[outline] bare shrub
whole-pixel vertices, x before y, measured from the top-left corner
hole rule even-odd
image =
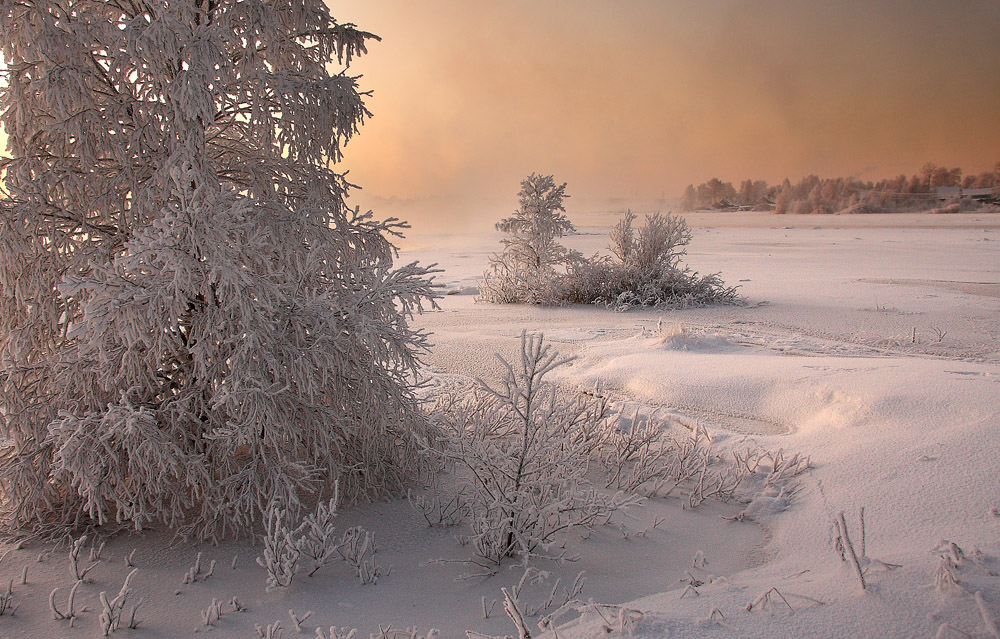
[[[681,263],[692,234],[683,217],[656,213],[646,216],[646,223],[637,230],[632,228],[636,215],[628,211],[610,233],[612,258],[598,257],[572,264],[566,282],[566,301],[574,303],[596,303],[620,310],[634,306],[687,307],[714,304],[739,304],[742,300],[734,287],[729,287],[715,274],[701,276]]]
[[[585,476],[609,415],[607,402],[579,396],[566,398],[543,379],[550,371],[568,360],[561,359],[544,343],[542,336],[522,334],[520,363],[512,364],[498,356],[505,372],[497,390],[483,383],[467,402],[451,403],[451,411],[435,416],[443,431],[439,454],[459,468],[465,484],[460,494],[470,520],[475,558],[471,561],[491,573],[508,557],[530,558],[548,550],[561,532],[574,527],[590,527],[608,521],[614,512],[638,502],[636,497],[621,492],[611,495],[595,490]]]

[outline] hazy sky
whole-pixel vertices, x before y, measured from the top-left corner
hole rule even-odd
[[[551,173],[568,184],[568,208],[584,208],[603,198],[675,199],[686,185],[716,176],[729,182],[752,176],[774,182],[786,177],[855,175],[874,179],[915,172],[928,161],[980,172],[1000,160],[1000,2],[841,1],[739,2],[732,0],[506,0],[498,3],[451,0],[331,0],[335,16],[383,37],[350,70],[364,75],[360,85],[375,92],[367,102],[375,115],[348,146],[345,165],[365,191],[357,196],[361,205],[390,208],[381,198],[416,199],[419,212],[410,214],[416,224],[427,215],[450,223],[514,208],[520,179],[531,172]]]
[[[329,0],[336,17],[382,36],[350,70],[372,94],[367,103],[375,115],[348,146],[342,168],[364,189],[351,201],[385,216],[398,215],[420,225],[481,226],[513,210],[520,179],[532,172],[549,173],[568,183],[570,216],[631,206],[669,208],[686,185],[717,177],[735,183],[748,176],[775,182],[811,174],[875,179],[917,172],[926,161],[981,172],[1000,160],[1000,0],[965,1],[803,0],[783,2],[720,0]]]

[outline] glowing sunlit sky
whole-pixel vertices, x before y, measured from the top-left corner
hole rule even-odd
[[[329,0],[335,17],[383,37],[349,69],[372,94],[366,102],[375,115],[348,146],[342,166],[362,188],[351,203],[412,220],[415,226],[481,227],[514,209],[520,179],[532,172],[549,173],[568,183],[570,215],[625,207],[670,209],[686,185],[716,177],[736,183],[745,178],[794,181],[808,174],[876,179],[917,172],[927,161],[981,173],[1000,161],[1000,7],[998,0],[963,1],[807,0],[781,2],[722,0],[506,0],[497,3],[460,0]]]
[[[530,172],[551,173],[568,184],[568,209],[594,207],[611,198],[651,201],[669,207],[685,186],[715,177],[734,182],[750,177],[776,182],[813,173],[827,177],[854,175],[867,180],[916,173],[925,162],[962,167],[968,172],[986,171],[1000,158],[1000,2],[843,1],[743,2],[732,0],[507,0],[503,2],[469,2],[457,0],[330,0],[335,17],[382,36],[350,69],[373,94],[367,103],[375,115],[348,146],[344,166],[364,189],[356,198],[364,206],[393,208],[381,198],[414,199],[410,219],[459,223],[478,216],[495,217],[515,208],[519,180]]]

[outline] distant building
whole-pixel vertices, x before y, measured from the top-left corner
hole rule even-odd
[[[960,199],[969,199],[985,203],[989,203],[993,204],[1000,203],[1000,189],[994,188],[935,187],[934,192],[937,199],[942,201]]]
[[[712,208],[716,210],[725,211],[750,211],[754,207],[747,205],[741,205],[734,202],[728,198],[724,198],[713,205]]]

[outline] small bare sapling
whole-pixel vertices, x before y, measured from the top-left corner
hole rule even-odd
[[[461,494],[472,531],[470,539],[475,556],[470,562],[492,575],[503,561],[516,556],[524,560],[545,553],[565,530],[585,529],[608,523],[612,514],[641,500],[636,496],[620,492],[612,496],[592,488],[586,476],[591,457],[599,441],[597,433],[608,417],[606,402],[592,402],[577,396],[567,398],[544,379],[551,370],[566,362],[545,345],[541,336],[522,334],[520,361],[512,364],[499,357],[503,370],[502,380],[496,389],[482,382],[469,401],[453,403],[450,411],[434,415],[443,431],[440,456],[457,466],[464,482]]]

